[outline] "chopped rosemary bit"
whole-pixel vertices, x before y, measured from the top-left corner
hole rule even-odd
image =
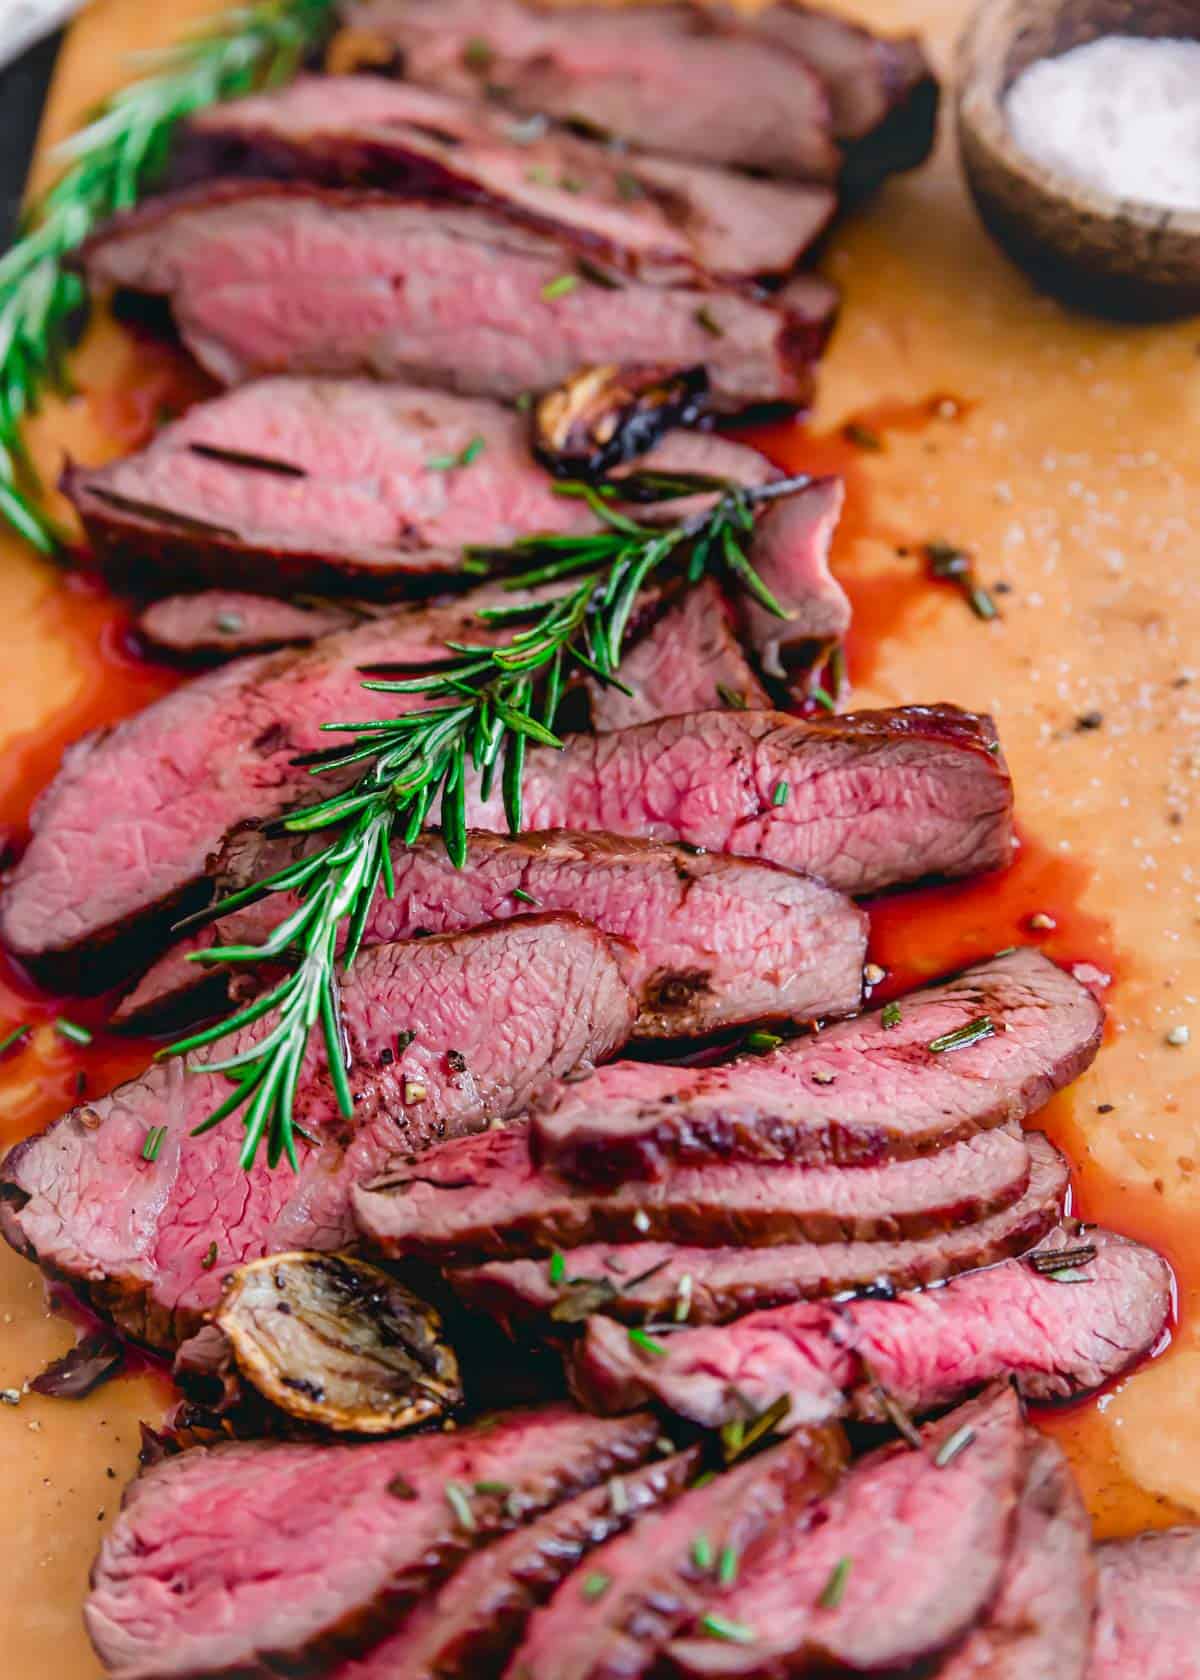
[[[722,1550],[718,1566],[718,1581],[723,1586],[732,1586],[736,1581],[738,1573],[739,1561],[736,1549],[730,1545],[726,1545]]]
[[[141,1153],[141,1158],[148,1162],[156,1162],[166,1135],[166,1126],[158,1126],[150,1129],[146,1135]]]
[[[690,1491],[697,1491],[707,1486],[716,1479],[716,1472],[712,1470],[706,1470],[699,1475],[691,1484]]]
[[[648,1334],[637,1326],[628,1328],[628,1340],[633,1345],[644,1351],[659,1357],[665,1356],[668,1351],[664,1344]]]
[[[541,290],[541,297],[547,301],[553,301],[568,294],[576,289],[580,283],[580,276],[576,273],[564,273],[546,283]]]
[[[676,1323],[686,1323],[690,1315],[692,1302],[693,1288],[693,1279],[690,1273],[684,1273],[679,1280],[674,1307],[674,1319]]]
[[[586,1576],[582,1584],[582,1593],[584,1598],[589,1601],[594,1601],[600,1598],[608,1589],[611,1584],[611,1577],[603,1572],[593,1571]]]
[[[724,1426],[720,1433],[723,1454],[727,1465],[743,1455],[775,1429],[789,1413],[791,1406],[791,1396],[786,1394],[781,1396],[770,1406],[750,1420],[738,1419]]]
[[[810,691],[811,698],[823,709],[831,714],[836,713],[836,702],[826,689],[820,685],[814,685]]]
[[[968,595],[968,600],[971,607],[976,616],[985,621],[992,620],[999,616],[998,609],[993,598],[988,590],[982,585],[976,584],[971,586]]]
[[[776,783],[772,793],[771,800],[773,807],[781,807],[787,803],[790,795],[790,784],[785,780],[781,780]]]
[[[722,683],[717,683],[716,692],[722,703],[732,709],[741,711],[748,710],[748,703],[744,695]]]
[[[699,1534],[692,1541],[690,1551],[692,1560],[696,1567],[704,1571],[711,1569],[713,1561],[712,1546],[706,1534]]]
[[[944,1440],[934,1455],[934,1465],[939,1469],[947,1466],[972,1444],[975,1438],[975,1432],[971,1425],[963,1425]]]
[[[463,47],[461,57],[464,66],[472,71],[483,72],[490,68],[494,59],[494,49],[488,40],[482,37],[472,37],[466,41]]]
[[[714,1637],[730,1642],[744,1644],[753,1643],[757,1637],[754,1630],[745,1625],[710,1612],[701,1619],[700,1626],[704,1631]]]
[[[928,1051],[939,1054],[969,1047],[994,1035],[997,1029],[989,1016],[981,1016],[950,1032],[936,1038],[928,1044]]]
[[[619,197],[624,201],[628,202],[645,196],[645,191],[636,175],[629,171],[623,170],[617,174],[615,183]]]
[[[217,615],[215,622],[215,627],[218,632],[224,635],[236,635],[244,629],[244,619],[241,614],[234,612],[224,612]]]
[[[535,897],[520,887],[513,889],[511,896],[519,901],[535,907],[540,907],[540,901]]]
[[[883,441],[877,432],[861,422],[852,421],[843,426],[843,437],[858,449],[870,452],[879,452],[883,450]]]
[[[201,1261],[201,1266],[204,1271],[212,1270],[216,1263],[218,1256],[218,1247],[216,1241],[212,1240]]]
[[[620,1516],[627,1515],[629,1510],[629,1501],[628,1494],[623,1478],[614,1475],[609,1481],[608,1485],[609,1503],[613,1514]]]
[[[459,458],[462,466],[470,466],[484,451],[486,447],[486,439],[476,434],[464,448]]]
[[[56,1031],[64,1038],[82,1047],[91,1044],[93,1040],[93,1034],[89,1029],[64,1017],[57,1017],[54,1023]]]
[[[1038,1251],[1025,1257],[1026,1262],[1037,1274],[1059,1280],[1065,1278],[1069,1281],[1077,1281],[1077,1269],[1087,1265],[1096,1258],[1097,1250],[1091,1243],[1073,1247]]]
[[[477,434],[458,454],[443,454],[431,458],[425,463],[428,471],[444,472],[459,468],[469,467],[483,452],[486,447],[486,440]]]
[[[893,1001],[885,1005],[881,1012],[881,1024],[884,1029],[893,1029],[901,1024],[902,1016],[900,1005]]]
[[[458,1481],[447,1481],[444,1490],[446,1499],[460,1528],[467,1532],[474,1532],[477,1526],[467,1491]]]
[[[481,1496],[492,1496],[504,1498],[511,1494],[512,1490],[510,1484],[493,1480],[477,1481],[474,1485],[474,1492]]]
[[[0,1057],[25,1040],[32,1034],[33,1029],[31,1024],[22,1024],[14,1028],[0,1040]]]
[[[549,1264],[549,1278],[551,1283],[557,1286],[565,1280],[566,1266],[565,1256],[561,1250],[556,1250],[551,1256]]]
[[[824,1609],[836,1609],[842,1602],[853,1561],[850,1557],[844,1556],[837,1561],[817,1601],[818,1607]]]
[[[976,616],[985,621],[999,617],[999,611],[991,594],[978,580],[970,554],[953,544],[938,539],[924,544],[924,551],[931,577],[955,583]]]
[[[695,313],[695,320],[702,329],[711,336],[719,338],[726,336],[724,330],[707,305],[699,308]]]
[[[755,1030],[746,1035],[744,1042],[744,1048],[757,1053],[767,1053],[775,1050],[784,1042],[782,1036],[763,1030]]]

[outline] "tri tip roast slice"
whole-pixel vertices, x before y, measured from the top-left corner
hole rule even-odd
[[[741,1555],[735,1579],[712,1597],[705,1615],[667,1646],[659,1672],[676,1680],[702,1680],[735,1675],[745,1680],[784,1680],[804,1673],[904,1673],[919,1669],[953,1646],[986,1613],[1003,1581],[1010,1527],[1023,1477],[1027,1439],[1018,1400],[1009,1388],[1001,1386],[923,1430],[919,1448],[898,1442],[861,1459],[801,1524],[776,1525]]]
[[[1169,1324],[1173,1306],[1171,1272],[1165,1260],[1148,1248],[1103,1230],[1076,1227],[1073,1222],[1048,1237],[1032,1254],[957,1277],[940,1287],[881,1300],[801,1303],[751,1314],[729,1325],[681,1331],[653,1352],[643,1352],[615,1320],[591,1317],[574,1369],[576,1392],[601,1411],[656,1402],[690,1420],[712,1427],[765,1411],[786,1399],[790,1405],[782,1428],[845,1416],[879,1420],[893,1403],[916,1415],[953,1403],[988,1381],[1010,1379],[1029,1400],[1063,1400],[1096,1390],[1152,1350]]]
[[[456,869],[436,833],[393,848],[394,891],[379,888],[363,930],[363,947],[437,933],[457,932],[536,911],[570,911],[636,947],[626,956],[625,975],[638,1000],[638,1037],[687,1036],[769,1017],[808,1019],[849,1014],[859,1005],[867,919],[852,901],[812,879],[771,865],[639,839],[558,831],[511,838],[478,832],[468,836],[465,864]],[[165,957],[145,976],[119,1013],[123,1024],[183,1011],[190,990],[196,1009],[211,1009],[216,984],[228,995],[229,970],[216,974],[188,961],[184,950],[217,944],[260,944],[297,902],[283,894],[231,913]],[[301,855],[314,841],[266,838],[256,829],[233,835],[216,867],[218,893],[241,891]]]
[[[368,1240],[388,1256],[421,1259],[444,1265],[565,1250],[600,1241],[631,1243],[642,1237],[697,1245],[758,1247],[805,1242],[888,1241],[918,1237],[988,1216],[1016,1202],[1028,1188],[1032,1162],[1022,1135],[1005,1129],[990,1130],[931,1155],[874,1167],[813,1167],[750,1163],[679,1168],[664,1180],[593,1191],[572,1184],[531,1161],[526,1128],[514,1127],[444,1143],[355,1186],[355,1217]]]
[[[804,403],[836,309],[833,288],[805,276],[768,298],[704,281],[665,287],[631,279],[611,286],[589,244],[568,228],[545,233],[483,206],[395,199],[377,191],[286,182],[226,180],[162,196],[108,221],[83,247],[80,259],[91,284],[166,300],[183,341],[209,373],[226,385],[276,373],[350,375],[396,379],[509,401],[559,385],[585,363],[705,366],[717,408],[736,409],[759,403]]]
[[[589,1244],[572,1249],[558,1260],[535,1256],[452,1270],[448,1280],[462,1299],[508,1325],[532,1322],[544,1332],[572,1325],[598,1311],[627,1323],[718,1324],[767,1307],[852,1293],[882,1293],[920,1288],[1027,1251],[1048,1234],[1064,1213],[1069,1171],[1064,1157],[1040,1134],[1027,1134],[1031,1165],[1028,1189],[1014,1204],[991,1216],[919,1238],[887,1242],[787,1243],[767,1248],[716,1248],[663,1243]]]
[[[689,1068],[620,1061],[575,1084],[550,1086],[539,1099],[533,1121],[532,1150],[543,1164],[584,1182],[604,1184],[661,1177],[676,1165],[723,1161],[787,1162],[798,1165],[869,1164],[926,1153],[990,1127],[1024,1119],[1085,1071],[1099,1050],[1104,1016],[1091,991],[1035,949],[1023,948],[984,961],[886,1006],[761,1054],[713,1066]],[[976,1023],[986,1023],[990,1031],[971,1042]]]
[[[1197,1638],[1197,1607],[1200,1602],[1200,1527],[1181,1527],[1108,1542],[1097,1548],[1098,1604],[1089,1680],[1180,1680],[1197,1680],[1200,1675],[1200,1642]]]
[[[348,1196],[351,1183],[378,1170],[398,1150],[419,1150],[435,1140],[520,1113],[541,1081],[610,1053],[625,1040],[636,1011],[614,948],[596,929],[571,917],[536,916],[470,933],[375,947],[362,954],[341,985],[355,1117],[342,1120],[328,1079],[322,1045],[310,1044],[296,1097],[298,1171],[268,1166],[263,1150],[249,1172],[239,1166],[243,1129],[235,1117],[198,1137],[189,1135],[231,1092],[224,1075],[185,1071],[179,1060],[159,1065],[96,1102],[83,1105],[10,1152],[1,1171],[0,1214],[8,1240],[72,1282],[136,1338],[167,1347],[183,1338],[216,1303],[229,1268],[276,1251],[343,1248],[353,1235]],[[262,1038],[261,1021],[237,1035],[236,1048]],[[144,1152],[151,1133],[158,1137],[152,1160]]]
[[[332,1670],[329,1680],[498,1680],[514,1647],[520,1642],[531,1614],[592,1550],[629,1529],[649,1511],[666,1506],[682,1494],[700,1469],[701,1449],[695,1447],[631,1471],[555,1507],[472,1555],[435,1595],[415,1607],[386,1638],[366,1654]]]
[[[1090,1670],[1093,1619],[1096,1607],[1096,1575],[1089,1515],[1068,1462],[1056,1442],[1029,1431],[1025,1469],[999,1590],[984,1616],[936,1670],[936,1680],[1086,1680]],[[1144,1677],[1144,1670],[1129,1668],[1123,1674]]]
[[[555,494],[555,479],[532,455],[526,417],[494,402],[396,383],[341,378],[262,378],[195,406],[164,428],[139,452],[97,468],[68,467],[62,486],[76,506],[99,564],[113,586],[145,597],[210,586],[285,596],[300,593],[381,598],[463,580],[464,550],[476,544],[500,548],[545,530],[579,535],[600,527],[585,501]],[[696,472],[746,485],[764,483],[773,472],[759,452],[734,442],[677,429],[670,432],[636,463],[639,471]],[[812,545],[776,522],[762,548],[768,572],[795,576],[794,548]],[[677,502],[637,507],[638,517],[652,521],[677,518]],[[814,567],[824,598],[829,585]]]
[[[329,186],[374,186],[393,194],[486,203],[509,211],[535,229],[574,228],[617,267],[649,279],[686,281],[706,272],[730,280],[785,275],[828,226],[837,200],[830,186],[772,183],[705,165],[612,148],[542,121],[522,123],[501,107],[374,75],[301,75],[287,87],[215,105],[190,117],[173,149],[171,181],[181,185],[218,176],[312,180]]]
[[[202,1676],[320,1673],[373,1644],[478,1547],[542,1512],[649,1460],[659,1431],[651,1416],[604,1423],[562,1406],[512,1411],[460,1431],[358,1445],[253,1442],[196,1449],[163,1461],[134,1481],[94,1568],[84,1615],[91,1639],[115,1680],[196,1680]]]
[[[445,636],[471,620],[470,599],[455,606],[407,612],[323,639],[311,648],[243,659],[198,679],[110,730],[75,744],[33,813],[31,840],[0,899],[0,935],[40,977],[95,990],[112,981],[182,912],[204,901],[207,861],[238,822],[267,820],[342,783],[332,774],[316,781],[295,756],[328,746],[324,722],[365,720],[378,715],[379,696],[361,688],[363,666],[432,662],[444,653]],[[990,720],[949,706],[913,707],[808,722],[775,712],[712,711],[665,719],[602,736],[572,737],[564,749],[534,747],[526,758],[524,828],[565,828],[647,837],[768,861],[820,877],[837,890],[866,893],[936,875],[961,876],[1004,866],[1011,857],[1012,785]],[[509,826],[499,803],[468,797],[468,826],[497,833]],[[412,695],[389,697],[389,704],[423,702]]]
[[[136,636],[153,654],[183,663],[214,664],[239,655],[272,651],[289,646],[306,646],[323,636],[354,627],[356,623],[386,610],[375,603],[322,601],[296,602],[245,591],[215,589],[162,597],[141,608],[135,619]]]
[[[568,1576],[546,1606],[532,1616],[525,1636],[505,1672],[505,1680],[637,1680],[660,1673],[657,1664],[664,1643],[707,1610],[720,1594],[719,1573],[774,1531],[794,1532],[833,1486],[844,1463],[845,1443],[836,1431],[804,1432],[689,1491],[664,1510],[645,1516],[629,1534],[611,1541],[590,1555],[584,1567]]]

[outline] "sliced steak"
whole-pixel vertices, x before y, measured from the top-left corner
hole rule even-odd
[[[541,828],[567,826],[665,839],[737,855],[766,858],[819,877],[840,890],[862,895],[929,876],[961,876],[1007,865],[1011,856],[1011,784],[990,719],[946,706],[912,707],[803,722],[783,713],[711,711],[666,719],[600,737],[574,736],[563,751],[536,747],[527,755],[524,806],[527,826]],[[506,826],[499,794],[487,801],[468,796],[468,823],[497,831]]]
[[[769,1306],[850,1293],[880,1294],[923,1287],[1026,1251],[1042,1239],[1062,1218],[1068,1185],[1067,1162],[1043,1136],[1028,1135],[1032,1164],[1028,1189],[1012,1206],[990,1217],[924,1238],[897,1242],[785,1244],[769,1248],[706,1248],[654,1243],[586,1245],[569,1250],[561,1263],[534,1258],[491,1262],[450,1273],[450,1282],[463,1299],[509,1325],[533,1320],[541,1326],[574,1323],[596,1311],[627,1322],[720,1323]]]
[[[379,714],[379,696],[363,689],[363,667],[390,661],[418,666],[444,659],[446,640],[481,634],[471,597],[455,607],[405,611],[324,639],[311,649],[245,658],[195,680],[115,726],[84,737],[67,749],[58,773],[33,810],[31,843],[9,877],[0,907],[0,933],[8,947],[46,983],[70,991],[101,990],[163,938],[177,914],[207,900],[204,868],[229,829],[244,820],[265,820],[314,797],[317,785],[307,769],[292,764],[298,754],[329,747],[320,725],[329,720],[366,720]],[[325,776],[318,785],[333,792],[338,778]]]
[[[328,186],[377,187],[395,195],[483,203],[506,211],[536,230],[552,232],[564,226],[618,267],[651,280],[688,282],[707,271],[731,279],[786,274],[830,223],[837,197],[829,186],[785,185],[731,175],[723,169],[610,148],[540,121],[525,124],[497,106],[371,75],[300,76],[285,88],[216,105],[191,117],[175,147],[172,180],[185,185],[217,176],[308,180]]]
[[[33,837],[0,902],[0,936],[43,978],[98,989],[120,975],[185,908],[205,901],[204,868],[228,831],[242,821],[262,821],[313,798],[314,778],[292,762],[296,754],[329,745],[322,723],[377,716],[379,698],[361,687],[363,666],[436,660],[447,640],[481,635],[469,596],[460,606],[401,614],[324,639],[309,650],[245,659],[200,678],[115,728],[75,744],[33,814]],[[776,713],[698,713],[528,754],[524,825],[641,835],[762,859],[823,877],[840,890],[863,892],[936,874],[961,875],[1007,863],[1011,848],[1011,787],[990,722],[948,707],[914,708],[806,724]],[[471,826],[497,832],[508,828],[499,806],[471,799]],[[332,791],[338,778],[326,775],[319,786]]]
[[[1050,1439],[1032,1436],[1026,1451],[1026,1467],[1004,1571],[997,1596],[984,1617],[937,1670],[937,1680],[1087,1680],[1097,1591],[1090,1518],[1068,1463],[1059,1447]]]
[[[302,603],[231,590],[210,590],[192,594],[167,596],[152,602],[137,614],[136,633],[154,654],[186,661],[215,662],[239,655],[274,651],[285,646],[304,646],[336,631],[348,629],[374,613],[357,603]]]
[[[679,1168],[666,1180],[592,1193],[532,1164],[524,1127],[446,1143],[355,1188],[355,1215],[366,1237],[386,1254],[452,1264],[567,1249],[594,1242],[630,1243],[642,1236],[698,1245],[759,1247],[802,1242],[890,1241],[926,1235],[993,1214],[1017,1201],[1028,1188],[1032,1162],[1021,1135],[996,1129],[927,1157],[877,1167],[817,1168],[748,1164]]]
[[[1197,1606],[1200,1601],[1200,1526],[1145,1533],[1132,1539],[1108,1542],[1097,1549],[1098,1577],[1098,1609],[1089,1675],[1092,1680],[1186,1680],[1200,1678],[1200,1643],[1197,1639]]]
[[[664,717],[724,706],[739,710],[766,708],[770,703],[734,632],[729,610],[714,579],[704,579],[667,610],[623,659],[618,676],[622,687],[591,682],[591,725],[598,731],[614,731]],[[764,536],[768,528],[769,514],[762,521]]]
[[[379,891],[364,927],[363,946],[467,929],[540,910],[571,911],[637,948],[626,957],[625,976],[639,1001],[638,1036],[684,1036],[769,1017],[811,1018],[849,1013],[859,1006],[867,927],[864,912],[820,883],[773,866],[638,839],[556,832],[508,838],[490,834],[470,835],[465,865],[455,869],[438,834],[393,849],[394,892]],[[234,836],[217,863],[217,891],[238,891],[301,856],[312,841],[271,840],[251,829]],[[123,1012],[126,1022],[178,1002],[178,987],[204,981],[205,971],[172,952],[146,976]],[[299,901],[282,894],[228,915],[206,932],[206,940],[223,944],[261,943]]]
[[[322,1046],[310,1045],[294,1106],[301,1126],[298,1172],[270,1168],[263,1156],[247,1174],[238,1163],[243,1130],[235,1118],[198,1138],[188,1135],[230,1092],[225,1076],[160,1064],[96,1103],[80,1107],[8,1154],[0,1196],[5,1235],[49,1270],[68,1277],[134,1336],[167,1346],[189,1334],[220,1294],[223,1275],[232,1266],[284,1249],[338,1249],[352,1237],[347,1190],[359,1176],[376,1173],[397,1148],[412,1149],[520,1112],[541,1080],[609,1053],[624,1040],[635,1011],[612,947],[596,930],[571,918],[536,917],[468,934],[377,947],[362,954],[342,984],[352,1089],[358,1099],[352,1124],[341,1119],[327,1076]],[[153,1161],[142,1153],[149,1131],[164,1127]],[[260,1022],[237,1036],[235,1046],[263,1036]]]
[[[812,669],[846,636],[852,618],[849,599],[829,569],[829,552],[844,502],[844,487],[839,479],[821,478],[807,490],[776,505],[762,517],[755,538],[753,562],[760,577],[790,616],[783,621],[746,592],[739,599],[739,610],[748,644],[756,651],[763,670],[770,677],[805,688]]]
[[[818,75],[796,54],[691,4],[648,6],[626,17],[599,6],[582,6],[568,16],[513,0],[359,0],[345,9],[346,21],[355,29],[377,33],[396,49],[405,76],[418,83],[471,98],[482,89],[514,110],[542,113],[664,153],[813,181],[834,181],[840,164],[828,94]]]
[[[478,1552],[459,1569],[434,1597],[417,1606],[393,1633],[367,1654],[335,1669],[330,1680],[498,1680],[532,1613],[591,1550],[625,1531],[647,1512],[666,1505],[683,1493],[701,1465],[699,1448],[692,1449],[622,1475],[617,1482],[580,1494]]]
[[[960,1639],[986,1611],[1002,1582],[1012,1517],[1022,1476],[1027,1441],[1017,1400],[1009,1389],[1001,1387],[926,1429],[921,1450],[897,1443],[863,1459],[801,1522],[774,1526],[741,1556],[737,1581],[713,1598],[708,1616],[669,1646],[661,1672],[690,1680],[727,1674],[773,1680],[808,1672],[901,1673],[926,1663]],[[718,1627],[737,1628],[736,1637],[719,1636]]]
[[[600,525],[585,502],[557,495],[553,478],[532,456],[525,417],[493,402],[396,384],[357,380],[265,378],[199,405],[159,432],[145,450],[97,469],[69,468],[62,483],[83,521],[98,562],[113,587],[144,596],[210,586],[282,595],[301,592],[381,598],[463,579],[464,549],[477,544],[504,546],[537,532],[590,532]],[[760,453],[724,439],[674,432],[638,461],[641,468],[670,472],[697,470],[748,485],[766,481],[772,470]],[[788,566],[801,537],[776,561],[775,526],[765,526],[764,564]],[[678,503],[639,510],[641,517],[676,519]],[[300,616],[296,639],[304,639],[310,621]],[[804,609],[804,582],[800,580],[797,607]]]
[[[765,1533],[802,1524],[808,1510],[832,1486],[843,1461],[843,1445],[836,1436],[821,1433],[797,1437],[684,1494],[665,1511],[644,1517],[630,1534],[613,1540],[592,1554],[584,1568],[567,1577],[546,1607],[533,1614],[526,1636],[505,1672],[505,1680],[637,1680],[659,1671],[656,1664],[662,1645],[710,1604],[719,1592],[717,1569],[725,1556],[739,1557]]]
[[[134,1482],[95,1565],[84,1617],[96,1649],[116,1680],[166,1680],[170,1677],[318,1673],[371,1643],[475,1548],[521,1521],[648,1459],[654,1447],[656,1424],[644,1415],[613,1426],[555,1407],[504,1414],[468,1430],[360,1445],[246,1443],[197,1449],[164,1461]]]
[[[796,293],[769,300],[704,286],[659,287],[635,280],[616,287],[596,280],[594,260],[568,237],[543,234],[481,207],[394,200],[382,193],[287,183],[232,181],[168,195],[115,218],[90,239],[81,256],[91,283],[166,297],[184,341],[208,371],[227,385],[273,373],[371,375],[505,399],[559,385],[586,363],[705,365],[719,407],[807,400],[814,327]]]
[[[642,1404],[649,1396],[681,1415],[711,1426],[766,1409],[788,1395],[790,1420],[798,1424],[840,1416],[881,1417],[881,1390],[914,1414],[947,1405],[989,1381],[1009,1377],[1030,1400],[1065,1399],[1096,1390],[1152,1349],[1171,1320],[1173,1279],[1165,1260],[1148,1248],[1094,1228],[1082,1236],[1064,1228],[1037,1249],[1038,1264],[1057,1249],[1072,1253],[1085,1241],[1097,1251],[1087,1264],[1045,1276],[1025,1257],[955,1278],[943,1286],[882,1301],[800,1304],[756,1313],[724,1327],[681,1332],[654,1358],[645,1358],[613,1319],[592,1318],[576,1368],[576,1387],[600,1410]]]
[[[744,1055],[732,1062],[697,1069],[621,1061],[577,1084],[547,1088],[534,1115],[533,1151],[544,1165],[587,1182],[608,1183],[662,1177],[673,1165],[725,1161],[788,1162],[799,1165],[864,1165],[926,1153],[996,1125],[1022,1120],[1082,1073],[1099,1050],[1104,1016],[1091,992],[1035,949],[1024,948],[988,960],[896,1002],[761,1055]],[[983,1020],[992,1025],[991,1035],[954,1047],[952,1036]]]

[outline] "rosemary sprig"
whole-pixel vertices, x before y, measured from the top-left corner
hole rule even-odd
[[[560,492],[588,500],[600,523],[593,534],[531,536],[504,550],[469,551],[469,556],[500,563],[509,573],[505,587],[522,600],[481,609],[478,615],[495,639],[447,644],[454,661],[410,678],[366,680],[364,687],[400,697],[397,714],[366,723],[327,723],[323,729],[349,738],[304,760],[314,775],[352,772],[351,784],[280,820],[279,829],[295,834],[334,830],[332,838],[316,851],[208,909],[209,920],[271,893],[294,892],[301,901],[261,945],[218,946],[193,955],[202,962],[257,966],[295,957],[289,973],[235,1015],[167,1048],[162,1055],[189,1054],[275,1015],[270,1030],[202,1068],[233,1077],[233,1091],[196,1130],[202,1132],[244,1109],[243,1167],[250,1168],[264,1139],[271,1167],[285,1155],[296,1166],[294,1100],[308,1039],[319,1024],[338,1106],[348,1120],[353,1112],[339,999],[338,956],[347,970],[359,951],[372,901],[380,888],[392,894],[392,840],[410,844],[428,821],[438,820],[449,856],[460,867],[467,856],[467,784],[476,776],[485,800],[499,777],[506,819],[513,833],[522,829],[522,786],[527,743],[561,747],[553,726],[567,677],[577,670],[614,684],[638,593],[671,561],[681,561],[689,582],[718,567],[780,617],[787,616],[749,563],[747,542],[757,505],[796,493],[811,481],[805,475],[755,487],[725,486],[706,509],[670,527],[645,526],[609,505],[616,487],[563,482]],[[696,482],[678,478],[676,495],[695,494]],[[500,629],[522,622],[505,640]]]
[[[21,536],[47,555],[57,549],[61,537],[37,502],[39,487],[21,439],[22,420],[36,409],[45,386],[68,387],[63,361],[72,319],[85,299],[83,281],[63,263],[102,219],[131,206],[162,173],[176,124],[193,112],[222,99],[287,80],[333,20],[336,0],[260,0],[222,13],[210,27],[161,52],[142,55],[150,73],[119,89],[96,110],[88,124],[58,149],[66,165],[54,186],[31,206],[24,217],[22,236],[0,260],[0,516]]]

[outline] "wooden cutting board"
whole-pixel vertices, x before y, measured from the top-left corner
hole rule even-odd
[[[1029,938],[1023,920],[1039,910],[1057,919],[1045,948],[1065,960],[1087,959],[1110,974],[1111,1032],[1095,1069],[1051,1111],[1049,1128],[1073,1156],[1082,1211],[1162,1244],[1179,1268],[1182,1324],[1166,1354],[1095,1403],[1050,1421],[1080,1472],[1101,1534],[1200,1515],[1200,1244],[1200,850],[1200,321],[1151,330],[1113,327],[1069,316],[1034,293],[988,244],[967,201],[946,131],[934,162],[849,218],[835,233],[824,265],[843,290],[843,315],[823,371],[813,442],[775,436],[789,459],[841,465],[851,474],[851,510],[836,556],[859,613],[851,666],[860,705],[948,699],[995,712],[1015,775],[1025,852],[1005,886],[960,896],[951,935],[944,905],[882,928],[881,954],[903,958],[911,975],[947,965],[955,940]],[[0,1482],[9,1516],[0,1528],[0,1664],[8,1680],[86,1680],[98,1674],[78,1617],[89,1564],[135,1462],[139,1419],[160,1417],[166,1388],[146,1376],[120,1380],[78,1404],[27,1397],[0,1410]],[[0,633],[0,732],[13,809],[44,781],[71,730],[118,716],[162,687],[158,679],[93,654],[97,634],[113,635],[112,614],[11,541],[3,543]],[[128,449],[145,426],[164,372],[100,319],[75,359],[77,395],[49,405],[34,429],[38,459],[52,477],[66,449],[89,461]],[[121,75],[124,59],[213,8],[209,0],[153,8],[141,0],[96,0],[68,37],[49,104],[36,174],[46,179],[48,150]],[[18,1387],[72,1341],[71,1328],[48,1315],[38,1274],[3,1247],[0,1251],[0,1387]],[[62,1107],[78,1060],[43,1026],[31,1051],[0,1068],[0,1139],[11,1141]],[[916,547],[935,536],[969,546],[1003,610],[1000,621],[980,623],[952,590],[925,582]],[[861,0],[855,12],[878,28],[922,28],[944,72],[967,7],[958,0]],[[882,448],[849,447],[839,435],[856,416]],[[1190,1026],[1190,1045],[1166,1044],[1174,1026]]]

